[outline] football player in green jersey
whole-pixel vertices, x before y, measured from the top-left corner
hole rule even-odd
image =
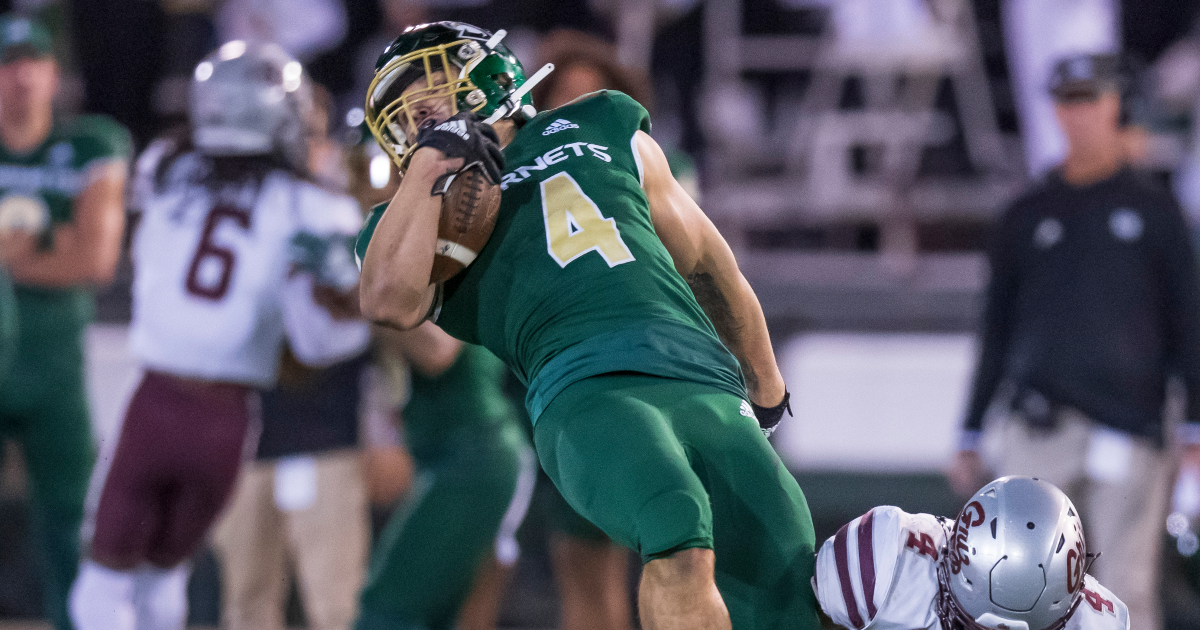
[[[648,134],[650,120],[641,106],[620,92],[600,92],[537,115],[526,92],[546,69],[526,81],[521,65],[494,34],[463,23],[436,23],[409,28],[382,54],[366,103],[368,126],[405,172],[395,198],[365,226],[361,304],[367,317],[398,328],[411,328],[432,317],[452,336],[490,349],[530,386],[527,402],[540,463],[573,508],[616,541],[640,552],[644,562],[638,609],[644,628],[818,628],[812,588],[814,536],[805,498],[764,437],[787,409],[787,392],[773,354],[761,307],[719,232],[672,177],[663,152]],[[467,269],[442,285],[430,285],[441,204],[434,182],[476,161],[505,189],[495,231]]]
[[[93,312],[92,288],[111,280],[119,255],[125,219],[123,200],[127,160],[131,148],[127,132],[114,121],[99,117],[80,117],[68,122],[54,119],[52,105],[60,76],[46,28],[30,19],[0,15],[0,227],[0,249],[14,285],[19,325],[17,349],[7,376],[0,376],[0,435],[13,437],[22,444],[30,478],[31,500],[46,561],[44,578],[46,612],[57,628],[69,628],[65,598],[75,576],[84,499],[94,456],[83,375],[83,332]]]
[[[459,616],[484,563],[496,553],[503,567],[517,561],[516,528],[524,517],[532,490],[536,464],[525,433],[517,423],[517,413],[501,389],[508,368],[484,348],[457,341],[430,323],[409,331],[378,331],[383,346],[403,357],[412,369],[411,396],[402,413],[405,440],[417,466],[413,490],[392,516],[373,553],[369,574],[362,592],[357,630],[389,630],[395,628],[494,628],[497,601],[484,602],[469,620]]]
[[[16,300],[11,281],[3,264],[3,252],[0,250],[0,381],[4,378],[16,349],[17,335],[16,308]]]

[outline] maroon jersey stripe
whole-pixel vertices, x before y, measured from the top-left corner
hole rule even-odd
[[[848,565],[847,548],[847,530],[849,523],[841,527],[835,536],[834,545],[835,561],[842,593],[851,623],[856,628],[861,628],[864,624],[858,609],[856,600],[853,592]]]
[[[873,556],[873,509],[867,512],[861,519],[857,529],[859,562],[866,605],[869,617],[873,619],[877,612],[873,601],[876,577]]]

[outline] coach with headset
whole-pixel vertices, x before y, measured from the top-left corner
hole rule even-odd
[[[1121,70],[1113,55],[1078,55],[1057,62],[1049,86],[1069,149],[1065,162],[1011,204],[996,225],[979,360],[959,450],[948,476],[956,491],[969,494],[982,480],[983,467],[977,451],[985,413],[995,400],[1008,408],[998,429],[1002,446],[997,473],[1041,476],[1067,491],[1086,513],[1088,551],[1104,553],[1091,572],[1129,605],[1132,628],[1158,630],[1161,626],[1157,584],[1161,537],[1173,464],[1165,446],[1177,436],[1186,458],[1200,462],[1200,279],[1184,219],[1173,197],[1134,174],[1127,164]],[[1162,414],[1168,375],[1179,374],[1187,389],[1186,421],[1176,436],[1167,435]]]

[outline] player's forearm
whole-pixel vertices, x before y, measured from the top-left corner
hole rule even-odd
[[[772,407],[782,401],[785,390],[784,382],[777,365],[761,306],[751,287],[737,268],[730,253],[730,260],[723,263],[698,265],[686,278],[698,302],[709,318],[723,342],[739,361],[752,402],[761,406]]]
[[[123,221],[121,225],[109,227],[104,235],[90,235],[86,238],[79,235],[77,228],[71,226],[55,229],[54,247],[48,251],[36,253],[12,263],[10,271],[14,281],[20,284],[53,288],[105,285],[113,279],[120,252],[120,237]]]
[[[369,320],[404,329],[413,328],[426,318],[434,290],[429,283],[436,243],[441,198],[430,195],[434,180],[452,166],[451,161],[442,159],[434,150],[421,150],[415,155],[399,188],[378,224],[364,257],[360,282],[360,300],[363,313]]]
[[[124,203],[125,176],[123,163],[112,162],[97,166],[87,172],[91,181],[75,199],[73,222],[56,226],[53,231],[52,248],[47,251],[32,251],[29,255],[10,262],[13,280],[22,284],[54,288],[108,284],[112,279],[119,259],[126,218]]]
[[[386,347],[409,363],[412,368],[427,377],[433,378],[441,375],[455,363],[463,346],[462,342],[450,336],[431,322],[426,322],[414,329],[405,331],[379,330],[377,336]]]

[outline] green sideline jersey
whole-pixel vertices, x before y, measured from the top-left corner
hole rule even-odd
[[[499,359],[482,347],[465,344],[453,366],[437,377],[424,377],[414,370],[412,374],[411,398],[403,410],[406,440],[416,452],[425,447],[434,447],[448,437],[467,431],[476,434],[510,423],[516,426],[516,412],[502,389],[508,369]]]
[[[41,247],[52,247],[52,231],[55,226],[73,220],[75,198],[89,185],[93,167],[109,161],[127,161],[132,149],[130,137],[126,129],[112,119],[102,116],[80,116],[69,122],[57,124],[43,144],[28,154],[15,154],[0,146],[0,223],[10,223],[3,215],[14,213],[26,216],[39,215],[37,222],[46,225],[41,234]],[[86,288],[49,289],[17,284],[16,291],[20,314],[22,340],[36,342],[21,344],[25,348],[38,347],[43,342],[69,337],[90,321],[94,308],[92,292]]]
[[[16,299],[10,279],[4,269],[0,267],[0,380],[5,375],[16,349],[17,340]]]
[[[634,372],[707,384],[744,398],[745,386],[738,362],[723,345],[655,232],[641,182],[642,168],[634,146],[635,132],[650,130],[649,114],[631,98],[620,92],[602,90],[559,108],[541,113],[528,122],[504,150],[506,170],[501,183],[504,193],[494,233],[475,261],[464,271],[444,284],[437,324],[456,338],[486,347],[507,364],[529,388],[526,405],[533,423],[564,387],[588,377],[615,372]],[[360,258],[384,207],[378,207],[368,221],[358,244]]]

